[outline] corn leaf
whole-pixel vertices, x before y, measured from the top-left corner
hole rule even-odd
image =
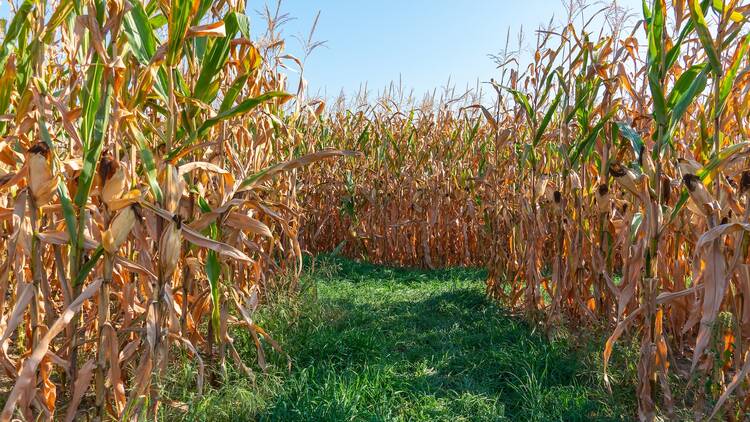
[[[641,151],[644,147],[644,142],[640,135],[631,127],[627,124],[622,122],[615,122],[618,128],[621,135],[630,142],[633,152],[636,157],[640,154]]]
[[[709,67],[704,64],[691,67],[678,80],[670,94],[669,103],[669,107],[671,108],[670,125],[669,133],[672,133],[681,120],[684,114],[697,96],[701,94],[706,87]]]
[[[73,281],[73,286],[76,287],[81,286],[86,279],[90,273],[95,267],[99,260],[103,255],[104,251],[103,247],[99,245],[88,259],[83,265],[80,269],[76,277]]]
[[[104,139],[109,122],[111,105],[110,97],[111,99],[113,89],[111,84],[106,84],[106,90],[105,94],[98,105],[98,109],[92,125],[92,136],[88,144],[84,144],[84,154],[83,167],[79,176],[78,188],[75,199],[75,203],[81,210],[86,205],[94,178],[94,174],[103,148]]]
[[[556,111],[559,104],[561,100],[563,91],[560,90],[553,101],[550,105],[547,112],[544,117],[538,128],[534,138],[534,147],[536,147],[543,136]]]
[[[704,49],[708,57],[714,74],[720,74],[722,70],[722,67],[719,56],[710,33],[703,11],[700,4],[700,0],[688,0],[688,4],[690,9],[692,22],[694,25]]]
[[[168,36],[166,56],[166,66],[173,67],[177,65],[182,54],[183,45],[189,26],[193,4],[193,0],[171,0],[170,5],[170,12],[168,18]]]
[[[727,99],[734,85],[738,70],[741,63],[746,57],[750,43],[750,37],[745,36],[738,47],[733,58],[731,66],[723,77],[720,84],[719,101],[717,107],[714,111],[714,116],[720,116],[725,107]]]
[[[534,125],[536,125],[536,117],[534,112],[530,104],[526,95],[520,91],[509,88],[504,88],[511,93],[518,104],[522,106],[526,114],[528,120]]]
[[[157,179],[157,171],[155,161],[146,139],[140,130],[136,126],[133,122],[129,127],[131,133],[137,143],[144,166],[149,186],[154,197],[158,203],[162,203],[163,195]]]
[[[235,13],[230,13],[224,20],[226,31],[226,36],[215,40],[202,60],[202,65],[200,74],[193,90],[193,97],[207,103],[213,100],[216,95],[216,89],[211,88],[212,84],[221,77],[221,72],[229,56],[230,43],[239,30],[240,25],[239,20],[247,20],[246,16]]]
[[[123,16],[123,29],[129,46],[139,63],[144,66],[148,65],[156,51],[158,42],[155,35],[147,14],[140,2],[141,1],[134,1],[130,10]]]

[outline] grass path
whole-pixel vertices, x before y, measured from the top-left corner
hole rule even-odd
[[[277,305],[272,314],[260,315],[261,324],[275,334],[294,360],[291,375],[281,370],[284,360],[269,355],[275,368],[254,385],[232,372],[228,385],[192,403],[191,412],[180,418],[192,420],[355,421],[553,421],[628,420],[632,403],[616,403],[603,390],[595,361],[600,350],[565,340],[547,341],[519,319],[510,316],[483,296],[484,272],[474,270],[453,270],[434,272],[391,269],[341,260],[326,259],[317,265],[322,268],[305,278],[306,287],[305,300]],[[248,338],[240,335],[236,340],[242,353],[254,356],[254,349]],[[180,390],[181,377],[177,375],[172,390],[184,400],[190,389]]]

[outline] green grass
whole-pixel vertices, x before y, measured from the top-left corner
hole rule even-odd
[[[194,395],[194,368],[187,359],[171,372],[165,386],[168,397],[190,404],[187,414],[164,406],[164,420],[359,421],[547,421],[632,420],[636,407],[627,378],[615,372],[615,395],[606,394],[601,382],[601,336],[585,339],[560,336],[551,342],[521,319],[510,315],[484,296],[485,272],[477,270],[451,270],[431,272],[387,268],[327,257],[315,261],[316,269],[303,278],[303,292],[297,299],[279,298],[257,317],[259,324],[269,330],[293,358],[293,370],[287,374],[283,357],[269,352],[271,370],[253,383],[228,367],[225,384],[199,398]],[[236,344],[248,363],[255,359],[254,346],[246,334],[235,332]]]

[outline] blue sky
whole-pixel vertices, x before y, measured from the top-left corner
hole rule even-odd
[[[522,26],[526,34],[526,48],[533,45],[533,31],[553,18],[559,23],[567,13],[560,0],[282,0],[282,11],[293,18],[284,27],[288,52],[302,59],[301,43],[292,36],[306,36],[319,10],[320,16],[314,40],[326,41],[325,46],[314,51],[306,61],[305,76],[309,84],[308,91],[312,96],[336,97],[342,89],[348,95],[354,95],[365,82],[372,93],[381,90],[391,82],[401,80],[404,87],[413,90],[418,96],[446,85],[449,79],[457,89],[476,86],[477,81],[487,81],[497,73],[495,63],[487,56],[502,51],[509,28],[513,47]],[[248,14],[256,32],[266,28],[262,18],[257,12],[268,2],[275,5],[276,0],[250,0]],[[641,0],[617,0],[618,4],[640,14]],[[9,17],[7,0],[0,0],[0,17]],[[295,88],[294,76],[290,75],[290,90]],[[591,6],[592,12],[600,7]]]
[[[412,88],[419,95],[445,85],[449,77],[458,89],[476,86],[477,79],[487,81],[496,74],[496,66],[488,56],[503,49],[509,27],[513,46],[518,32],[522,26],[527,35],[527,48],[534,44],[531,32],[554,17],[557,22],[565,18],[566,13],[561,0],[383,0],[373,1],[351,0],[283,0],[281,9],[294,17],[285,27],[288,51],[295,55],[301,54],[300,43],[289,37],[307,33],[318,11],[321,12],[315,39],[327,42],[326,46],[315,50],[307,60],[305,74],[311,95],[319,94],[324,97],[335,97],[343,89],[347,95],[355,94],[362,83],[367,82],[369,90],[376,92],[400,78],[404,86]],[[640,14],[641,0],[618,0],[618,4]],[[249,15],[258,26],[261,22],[255,11],[263,3],[251,0]]]

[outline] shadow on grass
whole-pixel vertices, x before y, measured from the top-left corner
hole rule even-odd
[[[303,278],[304,294],[295,301],[275,303],[256,315],[259,323],[279,341],[294,361],[291,374],[284,371],[285,359],[276,353],[268,355],[271,370],[252,384],[230,368],[223,386],[198,400],[190,388],[183,387],[185,377],[175,376],[172,398],[191,403],[190,412],[164,420],[365,421],[535,421],[632,420],[633,402],[606,394],[601,383],[600,364],[601,342],[566,338],[548,341],[522,320],[510,315],[484,296],[485,271],[469,269],[434,271],[395,269],[324,256],[307,265],[316,269]],[[236,344],[246,363],[255,361],[254,343],[245,332],[235,332]]]
[[[340,260],[340,269],[319,285],[321,299],[327,307],[339,311],[327,326],[308,339],[307,347],[296,357],[299,382],[292,382],[260,418],[266,420],[618,420],[619,413],[608,403],[609,398],[602,394],[596,374],[588,371],[578,354],[573,352],[568,341],[547,342],[522,321],[509,315],[486,298],[483,292],[485,272],[477,270],[422,271],[385,268]]]

